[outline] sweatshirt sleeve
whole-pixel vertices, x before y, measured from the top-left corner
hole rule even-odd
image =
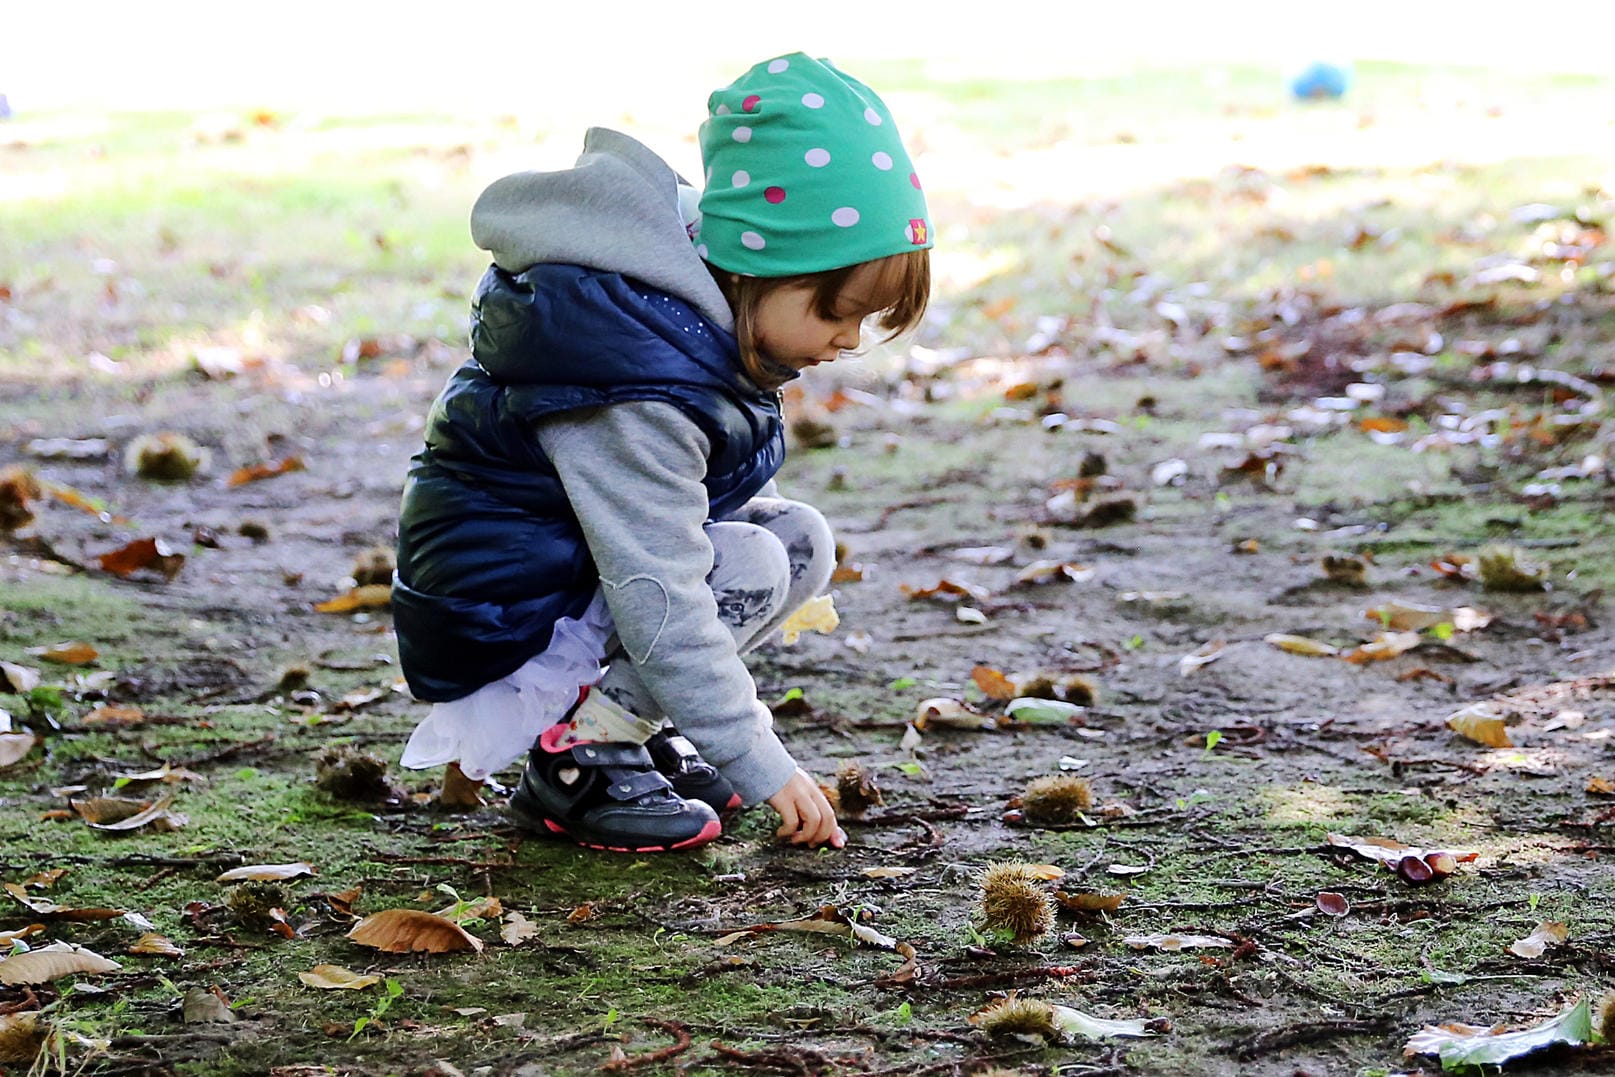
[[[747,804],[763,801],[782,789],[797,766],[774,732],[770,713],[757,697],[755,683],[739,656],[733,635],[719,619],[716,601],[705,580],[713,567],[714,551],[704,529],[710,505],[704,484],[709,443],[700,429],[674,406],[658,402],[638,402],[568,413],[540,423],[536,437],[561,479],[597,567],[619,639],[647,688],[676,726],[731,783]]]

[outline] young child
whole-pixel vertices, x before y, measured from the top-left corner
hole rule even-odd
[[[707,178],[700,197],[648,148],[615,131],[592,129],[574,169],[507,176],[487,188],[471,212],[473,238],[494,257],[472,300],[472,358],[452,377],[434,405],[404,489],[393,600],[401,663],[413,694],[436,705],[411,738],[402,762],[410,768],[454,764],[476,781],[528,754],[510,809],[525,825],[595,847],[634,852],[696,847],[721,833],[720,812],[764,800],[780,814],[779,836],[800,844],[841,846],[846,839],[824,794],[781,744],[741,657],[827,585],[834,561],[833,535],[813,507],[779,497],[771,481],[785,454],[779,385],[860,345],[861,322],[874,314],[893,335],[918,323],[928,300],[931,233],[924,195],[884,102],[831,64],[796,53],[765,61],[710,97],[699,139]]]

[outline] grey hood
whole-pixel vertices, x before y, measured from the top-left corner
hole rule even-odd
[[[541,263],[573,264],[631,277],[683,300],[722,328],[733,331],[733,313],[692,244],[680,215],[678,192],[681,177],[645,145],[624,134],[604,128],[591,128],[586,135],[584,149],[573,168],[564,171],[516,173],[497,180],[481,194],[470,213],[473,242],[491,253],[495,265],[517,274]]]

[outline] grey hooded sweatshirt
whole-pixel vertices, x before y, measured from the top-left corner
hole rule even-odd
[[[658,402],[636,402],[567,413],[541,422],[535,435],[564,485],[597,567],[620,642],[662,710],[750,804],[767,799],[783,788],[797,766],[772,729],[772,719],[705,582],[715,555],[704,529],[710,504],[703,485],[710,445],[701,430],[674,406]],[[570,171],[520,173],[497,180],[479,197],[471,213],[472,236],[500,268],[515,274],[541,263],[574,264],[631,277],[685,301],[722,328],[733,329],[733,314],[690,241],[679,211],[679,176],[646,146],[618,132],[594,127],[587,134],[583,153]]]

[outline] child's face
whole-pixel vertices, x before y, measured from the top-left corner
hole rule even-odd
[[[766,357],[795,371],[831,361],[860,346],[862,321],[876,311],[869,299],[873,288],[879,281],[879,267],[867,263],[852,273],[836,299],[833,318],[827,320],[816,311],[811,286],[780,287],[764,296],[757,307],[754,332],[757,349]]]

